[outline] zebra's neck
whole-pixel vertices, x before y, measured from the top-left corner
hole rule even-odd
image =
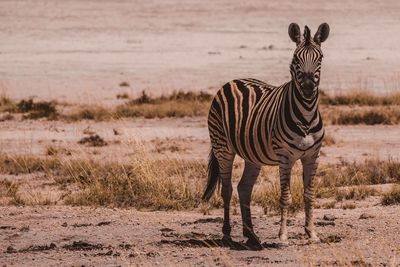
[[[296,87],[294,80],[289,85],[289,90],[288,94],[290,107],[290,110],[293,110],[297,118],[301,123],[306,124],[310,124],[313,119],[317,117],[318,110],[319,94],[318,94],[313,98],[309,100],[304,98]]]

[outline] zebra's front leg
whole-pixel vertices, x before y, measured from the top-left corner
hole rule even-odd
[[[279,238],[283,243],[287,244],[288,242],[287,226],[288,210],[290,205],[292,201],[290,191],[290,183],[292,164],[287,158],[281,161],[279,170],[280,172],[280,177],[281,195],[280,199],[281,215],[281,221],[279,234]]]
[[[242,218],[243,230],[243,235],[249,239],[246,244],[253,248],[258,249],[262,248],[260,240],[254,232],[253,227],[251,216],[251,210],[250,208],[252,191],[256,180],[258,176],[260,171],[260,167],[252,163],[246,161],[244,171],[241,179],[238,185],[238,191]]]
[[[310,240],[318,242],[320,240],[318,237],[314,227],[313,215],[314,195],[313,181],[318,166],[318,162],[319,156],[314,156],[314,157],[302,159],[303,169],[303,176],[304,192],[305,214],[305,231]]]

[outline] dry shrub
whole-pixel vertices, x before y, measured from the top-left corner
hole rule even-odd
[[[128,93],[120,93],[122,94],[117,94],[116,97],[118,99],[129,99],[130,97]]]
[[[143,91],[140,97],[136,98],[123,105],[118,106],[115,112],[117,117],[139,117],[152,118],[159,117],[157,118],[172,117],[181,117],[206,116],[212,99],[211,95],[202,91],[198,93],[194,92],[175,92],[167,96],[152,97]]]
[[[389,205],[400,204],[400,184],[394,184],[389,192],[385,193],[382,197],[381,203],[384,205]]]
[[[383,96],[379,96],[372,94],[368,92],[357,91],[353,91],[345,94],[332,97],[323,92],[321,94],[321,103],[328,105],[365,105],[369,106],[388,105],[400,105],[400,93],[395,93]]]
[[[124,81],[120,83],[119,86],[122,87],[129,87],[130,85],[128,82]]]
[[[44,118],[53,119],[51,120],[57,119],[58,115],[58,113],[56,107],[56,102],[52,101],[44,101],[34,102],[32,98],[28,100],[22,100],[16,104],[17,108],[15,112],[21,113],[25,113],[24,118],[33,119]]]
[[[77,143],[81,144],[94,147],[98,147],[107,146],[108,144],[103,138],[96,134],[95,135],[91,135],[87,137],[84,137]]]
[[[16,112],[17,110],[17,106],[15,102],[8,97],[4,95],[1,95],[0,98],[0,112]]]
[[[393,124],[397,124],[400,120],[400,112],[397,110],[392,110],[378,110],[362,111],[358,111],[354,112],[354,111],[339,112],[336,118],[332,119],[332,124],[347,125],[365,124],[368,125],[384,124],[388,125]]]

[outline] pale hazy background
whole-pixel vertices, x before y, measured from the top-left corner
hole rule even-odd
[[[83,103],[112,102],[117,93],[126,92],[137,95],[142,89],[155,94],[176,90],[215,90],[224,83],[235,78],[253,77],[278,85],[289,79],[289,64],[294,47],[287,34],[287,27],[290,22],[296,22],[303,28],[306,23],[314,33],[321,22],[328,22],[331,27],[331,35],[323,45],[324,57],[321,88],[331,93],[336,93],[356,89],[385,93],[400,89],[399,45],[400,41],[400,1],[395,0],[385,1],[294,1],[290,0],[270,1],[263,0],[249,1],[196,1],[160,0],[146,1],[76,0],[60,1],[31,0],[27,1],[0,1],[0,92],[14,98],[24,98],[29,96]],[[119,87],[121,81],[127,81],[131,87]]]

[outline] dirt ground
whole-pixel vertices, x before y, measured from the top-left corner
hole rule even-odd
[[[49,147],[69,149],[72,156],[79,157],[89,155],[94,158],[105,160],[121,160],[136,153],[140,150],[144,150],[154,157],[168,157],[201,160],[207,160],[210,144],[206,122],[206,118],[189,118],[177,119],[173,118],[161,119],[143,119],[139,118],[106,122],[81,121],[76,123],[67,123],[60,121],[6,121],[1,123],[0,134],[0,152],[12,154],[31,154],[45,157]],[[356,126],[326,126],[326,133],[335,140],[335,144],[331,146],[323,146],[320,160],[322,164],[336,163],[342,160],[362,162],[366,159],[393,160],[400,160],[400,144],[397,139],[400,134],[400,125],[378,125],[372,126],[358,125]],[[104,147],[86,147],[78,144],[79,140],[89,134],[97,134],[110,144]],[[116,136],[114,130],[118,133]]]
[[[95,1],[70,0],[66,1],[34,0],[0,1],[0,85],[3,91],[13,98],[24,98],[31,96],[82,103],[113,102],[117,93],[126,92],[135,94],[144,89],[152,93],[161,93],[173,90],[204,90],[209,88],[213,91],[224,83],[235,78],[254,77],[277,85],[289,80],[289,65],[294,46],[287,34],[288,23],[297,22],[303,28],[307,23],[314,34],[319,24],[326,21],[331,25],[331,36],[323,45],[324,57],[321,88],[332,93],[350,89],[373,90],[379,93],[397,90],[399,85],[398,42],[400,2],[395,0],[379,1],[356,0],[345,4],[339,0],[326,2],[316,1],[273,1],[255,0],[250,2],[234,1],[184,1],[173,0],[157,1],[111,1],[107,0]],[[126,80],[131,86],[122,88],[117,85]]]
[[[0,207],[0,262],[7,266],[169,266],[311,266],[400,266],[400,241],[399,206],[385,207],[376,204],[376,199],[364,203],[364,207],[351,210],[334,209],[330,210],[316,210],[316,221],[321,243],[312,244],[307,241],[302,226],[305,217],[302,212],[290,220],[289,233],[289,246],[283,246],[278,243],[279,216],[266,217],[261,210],[255,209],[253,214],[256,230],[263,242],[264,249],[260,251],[250,251],[241,246],[242,242],[240,215],[233,216],[233,239],[239,243],[233,248],[225,247],[221,240],[220,231],[223,211],[217,210],[207,217],[197,212],[148,212],[131,209],[84,208],[59,206],[47,207]],[[333,221],[325,220],[324,215],[329,215]]]

